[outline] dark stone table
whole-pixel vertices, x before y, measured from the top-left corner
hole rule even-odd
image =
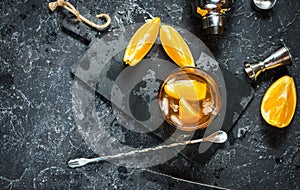
[[[253,100],[229,133],[232,138],[221,147],[205,165],[196,165],[179,156],[175,159],[191,172],[184,178],[198,183],[190,183],[154,174],[144,170],[127,168],[106,162],[99,164],[92,164],[82,168],[74,169],[68,168],[66,162],[70,159],[78,157],[93,157],[97,155],[85,144],[76,125],[72,108],[72,89],[74,82],[69,70],[84,53],[88,47],[86,41],[62,28],[62,22],[66,15],[61,9],[52,14],[48,9],[48,1],[32,0],[15,1],[1,0],[0,5],[0,146],[0,189],[206,189],[215,186],[233,189],[300,189],[300,144],[299,109],[297,109],[293,121],[286,129],[276,129],[266,124],[261,117],[259,110],[262,97],[272,82],[284,75],[293,76],[299,93],[300,82],[299,71],[300,23],[300,0],[279,1],[272,11],[262,14],[254,11],[248,0],[236,1],[234,10],[224,34],[220,36],[206,36],[201,29],[200,20],[193,15],[189,1],[143,1],[139,0],[111,1],[70,1],[75,5],[83,4],[93,14],[105,12],[112,16],[113,23],[112,28],[135,22],[134,17],[137,13],[149,13],[161,17],[163,22],[179,26],[188,30],[203,40],[210,49],[218,62],[237,76],[244,78],[243,65],[245,61],[252,62],[262,59],[283,42],[289,47],[294,58],[294,65],[262,73],[255,85],[255,96]],[[109,117],[109,111],[105,111],[107,102],[99,98],[98,103],[105,110],[101,114]]]

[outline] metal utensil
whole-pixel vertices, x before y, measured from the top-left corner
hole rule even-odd
[[[196,12],[202,17],[202,21],[203,29],[209,34],[219,34],[223,33],[224,29],[224,25],[226,25],[226,19],[228,16],[230,12],[232,12],[234,5],[234,0],[197,0],[195,1],[196,5]]]
[[[163,173],[148,169],[144,168],[143,168],[140,170],[155,174],[161,176],[166,177],[172,179],[176,181],[182,182],[195,185],[206,187],[210,189],[216,189],[225,190],[229,190],[229,189],[222,187],[214,185],[207,184],[194,181],[181,178],[176,177]]]
[[[287,47],[283,44],[283,45],[262,61],[254,63],[245,63],[244,68],[246,73],[250,79],[255,81],[256,80],[258,75],[263,72],[267,70],[275,68],[281,66],[288,65],[292,63],[292,57]]]
[[[101,157],[91,158],[81,158],[73,159],[68,162],[68,166],[71,168],[81,167],[87,164],[95,162],[104,161],[108,159],[118,158],[124,156],[128,156],[133,155],[137,153],[145,153],[151,151],[159,150],[165,148],[169,148],[191,144],[194,144],[202,142],[222,143],[224,143],[227,139],[227,133],[221,130],[220,130],[216,132],[215,132],[208,136],[201,139],[198,139],[181,142],[169,144],[170,145],[164,145],[137,150],[132,151],[125,153],[121,153],[114,155],[110,155]]]

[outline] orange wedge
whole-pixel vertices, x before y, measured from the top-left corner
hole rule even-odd
[[[183,67],[188,66],[195,67],[194,59],[190,50],[188,46],[180,34],[172,27],[168,25],[162,25],[160,29],[160,40],[164,49],[167,54],[179,67]]]
[[[297,97],[295,84],[293,78],[288,76],[284,76],[279,79],[272,84],[267,91],[263,98],[261,106],[261,114],[265,121],[271,125],[276,127],[281,128],[285,127],[289,125],[295,113]]]
[[[194,100],[192,101],[200,100],[204,99],[206,97],[207,87],[206,83],[199,82],[195,80],[180,80],[178,81],[168,82],[164,87],[164,89],[167,95],[177,99],[183,98],[187,100]]]
[[[123,61],[127,64],[131,66],[134,66],[142,60],[144,56],[148,53],[155,42],[158,35],[161,21],[159,17],[155,17],[144,24],[138,29],[132,37],[128,44],[124,54]]]
[[[182,97],[179,101],[179,114],[178,116],[180,121],[184,124],[193,124],[196,126],[201,118],[200,107],[200,105],[194,104],[196,105],[189,104],[189,102],[183,98]]]

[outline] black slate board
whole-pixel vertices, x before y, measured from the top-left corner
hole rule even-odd
[[[147,131],[150,136],[154,134],[160,138],[150,144],[154,145],[158,145],[164,140],[172,140],[169,142],[182,141],[188,139],[200,138],[214,131],[221,129],[228,132],[253,97],[254,91],[247,83],[220,66],[213,58],[209,50],[200,40],[193,42],[194,39],[186,39],[196,60],[200,68],[210,72],[218,80],[222,92],[223,104],[223,116],[218,116],[212,126],[205,130],[198,130],[194,133],[180,131],[174,134],[175,128],[163,121],[157,104],[153,104],[153,99],[156,99],[159,87],[163,80],[169,73],[178,68],[175,64],[169,64],[170,60],[159,43],[155,44],[151,50],[141,63],[134,67],[128,67],[123,63],[122,58],[124,53],[125,47],[133,33],[140,25],[133,25],[130,32],[123,29],[115,29],[114,36],[106,35],[99,39],[91,37],[87,38],[87,40],[93,39],[89,48],[77,65],[72,68],[72,73],[78,78],[106,99],[112,102],[112,107],[122,110],[120,114],[125,113],[127,120],[135,120],[134,125],[124,127],[121,131],[125,133],[127,138],[126,143],[134,147],[146,147],[150,145],[142,145],[134,141],[139,133]],[[218,145],[209,143],[203,143],[199,145],[190,145],[179,151],[188,159],[201,164],[206,163],[218,147]],[[64,27],[86,38],[86,27],[82,25],[84,29],[80,30],[77,25],[78,23],[67,18],[64,22]],[[148,84],[142,78],[150,71],[153,76],[145,80],[155,85],[152,92],[144,94],[134,95],[133,91],[138,92],[138,89],[143,88]],[[124,103],[113,99],[112,95],[117,83],[117,90],[128,92],[125,98],[128,103],[124,108]],[[97,141],[97,139],[88,141],[91,147]],[[184,37],[190,37],[184,31],[180,31]],[[143,120],[147,120],[147,127],[143,124]],[[137,85],[135,80],[138,80],[142,82]],[[103,153],[98,150],[97,154]],[[92,147],[95,151],[98,148]],[[123,70],[130,70],[125,72],[125,75]],[[157,123],[162,125],[157,127]],[[143,135],[143,139],[148,136]],[[116,48],[114,45],[121,46]],[[155,59],[151,58],[155,55]]]

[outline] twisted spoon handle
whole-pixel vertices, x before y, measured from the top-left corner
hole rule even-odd
[[[166,145],[162,145],[155,147],[151,147],[132,151],[124,153],[120,153],[115,155],[110,155],[101,157],[93,158],[87,159],[89,158],[79,158],[71,160],[68,163],[69,167],[74,168],[83,166],[89,163],[102,161],[110,159],[118,158],[120,157],[133,155],[137,153],[147,153],[145,152],[160,150],[164,148],[169,148],[191,144],[194,144],[202,142],[224,143],[227,139],[227,135],[226,132],[220,130],[212,134],[207,137],[200,139],[191,140],[187,141],[174,143]]]

